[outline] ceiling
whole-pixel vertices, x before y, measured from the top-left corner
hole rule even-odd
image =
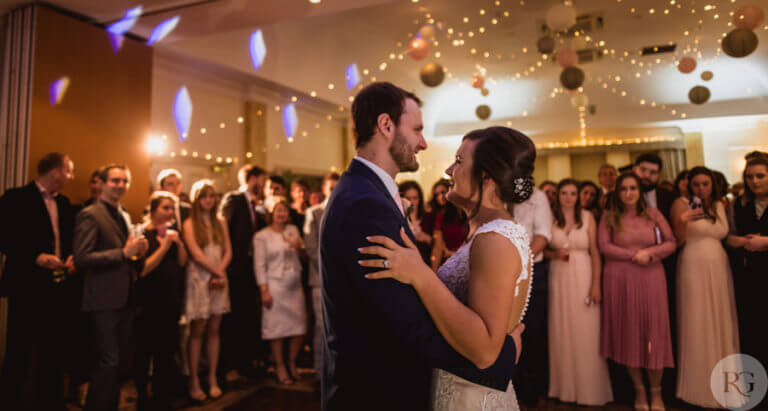
[[[389,80],[414,91],[425,100],[424,113],[431,135],[449,135],[477,124],[474,108],[483,103],[492,108],[491,123],[505,123],[530,132],[578,129],[580,120],[569,95],[559,85],[560,66],[536,52],[536,42],[548,9],[559,2],[555,0],[399,0],[324,0],[319,4],[311,4],[306,0],[229,0],[193,1],[143,0],[144,14],[132,32],[145,38],[160,21],[178,15],[182,18],[175,32],[156,46],[204,59],[308,93],[315,91],[318,97],[346,107],[355,90],[346,90],[344,76],[346,65],[357,63],[364,81]],[[601,15],[605,26],[577,39],[561,37],[556,47],[598,48],[609,51],[602,59],[580,65],[587,77],[582,89],[597,112],[585,116],[586,129],[630,126],[684,124],[695,119],[740,116],[765,116],[768,110],[768,22],[755,30],[761,44],[752,55],[737,60],[719,52],[718,40],[729,30],[730,12],[753,2],[768,10],[768,2],[761,0],[573,0],[579,14]],[[117,20],[140,0],[54,0],[50,3],[88,17],[101,24]],[[406,55],[410,38],[431,19],[440,27],[427,59],[418,62]],[[427,61],[441,63],[450,75],[439,88],[427,88],[420,83],[418,72]],[[264,64],[254,71],[248,52],[248,38],[256,28],[262,29],[268,52]],[[688,91],[695,85],[706,85],[713,95],[707,104],[696,106],[688,102]],[[676,43],[677,52],[641,57],[637,52],[644,46],[662,45]],[[682,74],[675,68],[676,60],[687,55],[697,58],[698,66],[692,74]],[[486,70],[487,98],[469,85],[470,77],[481,69]],[[710,69],[715,75],[711,81],[702,81],[700,73]],[[0,0],[0,9],[23,3]],[[453,46],[454,40],[464,41],[463,45]]]

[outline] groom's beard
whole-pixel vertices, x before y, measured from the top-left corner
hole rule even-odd
[[[389,150],[391,156],[401,172],[414,172],[418,170],[419,164],[413,149],[407,142],[405,138],[399,134],[395,134],[394,138]]]

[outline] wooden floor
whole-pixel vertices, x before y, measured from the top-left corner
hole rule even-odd
[[[227,390],[221,398],[214,400],[208,400],[201,404],[193,404],[183,401],[176,404],[177,409],[188,411],[218,411],[222,410],[231,411],[247,410],[270,411],[320,411],[320,396],[316,391],[315,376],[308,373],[299,382],[291,386],[278,385],[273,376],[254,382],[246,388]],[[537,407],[526,407],[521,404],[521,411],[535,410],[550,411],[589,410],[604,410],[609,411],[630,410],[634,409],[629,405],[614,403],[599,407],[590,407],[564,403],[554,400],[542,398]],[[130,384],[126,384],[122,390],[120,405],[120,411],[136,411],[135,396],[135,388]],[[666,408],[670,411],[700,409],[695,407],[683,407]],[[68,407],[70,411],[78,411],[83,409],[71,403]]]

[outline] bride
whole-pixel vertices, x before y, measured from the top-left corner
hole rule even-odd
[[[359,261],[359,265],[385,269],[365,276],[370,279],[392,278],[414,287],[442,335],[453,348],[481,369],[487,368],[495,362],[501,351],[506,335],[516,327],[524,327],[521,323],[529,297],[532,263],[528,237],[524,228],[512,220],[512,206],[528,199],[533,189],[532,173],[536,154],[533,142],[520,132],[504,127],[491,127],[466,134],[453,163],[447,170],[452,184],[446,198],[468,214],[470,229],[467,241],[438,271],[437,276],[422,260],[418,250],[401,228],[401,236],[407,247],[402,247],[390,238],[379,236],[367,237],[368,241],[377,245],[362,248],[359,252],[378,256],[383,258]],[[433,372],[431,406],[435,411],[500,409],[519,410],[511,381],[504,392],[470,382],[439,368]]]

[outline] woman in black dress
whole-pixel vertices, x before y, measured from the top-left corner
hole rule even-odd
[[[150,214],[144,230],[144,234],[149,244],[145,266],[136,285],[137,309],[136,324],[137,349],[135,363],[135,378],[138,394],[138,409],[172,409],[170,401],[175,379],[180,375],[176,367],[175,356],[180,341],[179,326],[185,287],[185,267],[187,260],[187,252],[178,232],[167,228],[174,220],[177,198],[169,192],[157,191],[150,197]],[[150,361],[152,364],[152,399],[149,398],[148,390]]]
[[[748,160],[743,175],[746,192],[732,203],[730,232],[727,241],[728,245],[734,248],[736,252],[731,254],[736,260],[734,266],[734,285],[742,352],[757,358],[763,365],[768,365],[768,339],[764,330],[765,314],[768,310],[766,291],[768,287],[768,277],[765,272],[768,265],[768,193],[768,157],[758,156]]]

